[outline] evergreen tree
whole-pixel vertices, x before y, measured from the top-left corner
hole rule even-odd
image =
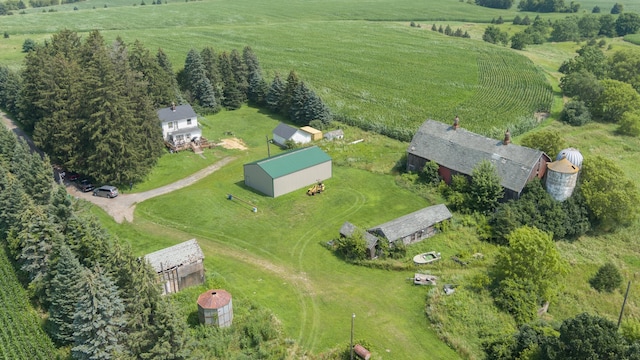
[[[265,104],[267,95],[269,89],[267,83],[259,72],[254,72],[250,74],[249,85],[247,96],[250,104],[255,104],[261,106]]]
[[[6,66],[0,66],[0,106],[10,113],[17,115],[19,108],[19,93],[22,86],[22,80],[19,73],[10,69]]]
[[[300,81],[294,91],[293,95],[289,109],[289,119],[296,124],[301,126],[308,125],[309,120],[306,116],[305,105],[307,101],[310,91],[306,86],[304,82]]]
[[[0,239],[8,239],[11,228],[21,227],[20,216],[29,205],[30,199],[25,193],[21,183],[16,177],[5,169],[0,166]],[[15,252],[11,255],[16,256]]]
[[[224,85],[221,79],[218,62],[218,56],[213,48],[209,47],[205,47],[201,52],[201,56],[207,78],[208,78],[214,90],[215,97],[220,103],[224,101],[223,90]]]
[[[173,66],[163,50],[159,48],[156,55],[157,62],[164,73],[164,77],[170,81],[173,94],[173,98],[176,99],[176,103],[183,103],[184,101],[183,97],[180,91],[177,80],[176,75],[173,70]]]
[[[25,192],[29,195],[39,204],[43,205],[47,203],[52,187],[52,182],[53,176],[52,169],[47,157],[42,159],[38,153],[31,153],[29,147],[25,141],[21,139],[16,145],[10,166],[10,170],[16,177],[22,181]]]
[[[230,54],[230,59],[231,67],[234,77],[237,88],[241,95],[241,103],[246,102],[247,98],[248,89],[249,83],[249,75],[250,73],[243,57],[236,49],[233,49]]]
[[[74,315],[74,346],[71,351],[74,359],[90,360],[115,359],[122,351],[119,337],[124,326],[124,305],[118,294],[118,289],[113,282],[104,272],[100,266],[95,265],[92,272],[85,269],[82,274],[82,279],[79,285],[79,297]]]
[[[249,74],[254,73],[261,73],[262,71],[258,59],[256,55],[253,51],[251,47],[247,46],[243,49],[243,53],[242,55],[245,66]]]
[[[159,108],[178,100],[175,96],[173,85],[174,79],[169,78],[158,62],[157,57],[153,57],[150,52],[140,41],[136,40],[131,47],[128,53],[129,64],[132,70],[141,76],[140,80],[144,81],[147,93],[154,108]]]
[[[321,99],[314,91],[310,90],[304,105],[305,113],[305,117],[308,123],[314,120],[320,120],[325,126],[329,125],[332,117],[331,112],[324,102]]]
[[[224,96],[223,105],[226,109],[233,110],[240,108],[244,100],[245,95],[240,88],[235,74],[231,56],[226,52],[224,52],[219,55],[218,65],[219,63],[219,70],[222,81],[224,84],[223,92]]]
[[[65,232],[68,219],[72,216],[73,213],[72,204],[64,186],[60,185],[55,187],[50,198],[50,201],[48,205],[48,214],[52,217],[52,221],[57,225],[61,232]]]
[[[291,70],[288,76],[285,87],[284,92],[280,106],[280,113],[284,116],[289,116],[290,112],[290,108],[294,97],[294,93],[297,87],[299,86],[300,80],[297,74],[294,70]]]
[[[65,233],[64,234],[67,244],[77,257],[81,264],[86,267],[90,267],[97,263],[107,263],[112,250],[113,242],[110,236],[102,227],[96,218],[92,216],[81,214],[74,214],[68,219]]]
[[[157,340],[148,354],[148,358],[157,359],[166,359],[185,360],[190,358],[190,335],[186,323],[179,317],[177,307],[172,304],[170,298],[162,298],[158,304],[158,310],[156,316],[156,334]]]
[[[29,286],[36,296],[41,300],[46,300],[45,296],[48,284],[47,278],[50,264],[50,260],[54,243],[61,241],[62,239],[61,235],[42,208],[37,206],[31,206],[23,212],[20,218],[21,223],[26,225],[17,235],[17,239],[19,243],[20,251],[19,257],[20,269],[25,272],[29,280]]]
[[[184,72],[185,72],[186,87],[195,101],[201,106],[210,110],[214,110],[218,106],[215,96],[212,84],[207,77],[203,62],[199,53],[195,49],[191,49],[188,53],[185,62]]]
[[[48,322],[51,324],[50,334],[55,341],[62,345],[67,345],[72,343],[74,339],[73,335],[74,331],[73,323],[76,303],[78,302],[80,296],[79,289],[79,284],[82,278],[81,276],[83,269],[78,260],[68,247],[64,245],[59,248],[58,260],[55,266],[55,275],[51,280],[49,295],[50,301]]]
[[[269,88],[266,98],[266,102],[267,108],[273,112],[278,112],[282,105],[284,100],[285,86],[280,77],[278,73],[276,73],[272,82]]]
[[[3,126],[4,127],[0,127],[0,166],[4,166],[7,171],[10,167],[10,162],[13,157],[14,152],[18,141],[14,133],[10,131],[7,127]]]

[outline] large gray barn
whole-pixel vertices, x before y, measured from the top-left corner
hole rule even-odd
[[[267,195],[273,197],[279,196],[327,179],[332,177],[332,161],[329,155],[316,146],[293,150],[250,163],[244,165],[244,180],[246,185]]]

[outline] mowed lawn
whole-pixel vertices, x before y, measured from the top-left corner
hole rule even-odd
[[[141,255],[195,237],[205,252],[207,277],[216,284],[221,284],[237,298],[239,304],[254,302],[272,310],[282,323],[285,335],[315,354],[337,346],[346,346],[349,342],[351,313],[356,313],[355,337],[375,345],[373,349],[380,358],[406,359],[427,354],[434,359],[455,359],[457,355],[437,338],[427,321],[424,312],[426,288],[413,286],[407,279],[413,276],[413,272],[398,272],[372,269],[346,264],[323,245],[337,236],[340,227],[346,220],[366,228],[433,204],[395,185],[395,177],[344,166],[333,166],[333,177],[325,182],[327,191],[317,196],[306,196],[305,188],[274,199],[252,191],[243,185],[243,163],[267,156],[264,135],[277,126],[277,121],[245,107],[236,113],[222,113],[218,123],[215,116],[205,119],[210,126],[232,132],[251,146],[249,151],[229,151],[237,160],[190,187],[137,204],[134,224],[117,224],[103,216],[104,222],[110,230],[132,246],[136,254]],[[186,317],[195,310],[195,298],[180,301]],[[256,205],[257,213],[252,212],[251,206],[239,201],[227,199],[227,193]],[[398,146],[380,147],[393,154]]]

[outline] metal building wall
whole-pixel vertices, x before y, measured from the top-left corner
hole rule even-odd
[[[323,181],[332,177],[332,162],[328,160],[327,162],[289,174],[280,178],[274,179],[273,186],[273,198],[305,187],[313,184],[319,181]]]

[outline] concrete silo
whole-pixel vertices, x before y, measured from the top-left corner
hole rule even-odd
[[[220,289],[212,289],[200,295],[197,300],[198,308],[198,312],[200,323],[206,325],[214,325],[220,327],[226,327],[231,326],[233,318],[233,311],[231,294],[224,290]]]
[[[580,169],[565,157],[564,157],[559,160],[547,164],[547,170],[545,187],[548,193],[557,201],[563,201],[571,196],[576,186],[578,175]]]

